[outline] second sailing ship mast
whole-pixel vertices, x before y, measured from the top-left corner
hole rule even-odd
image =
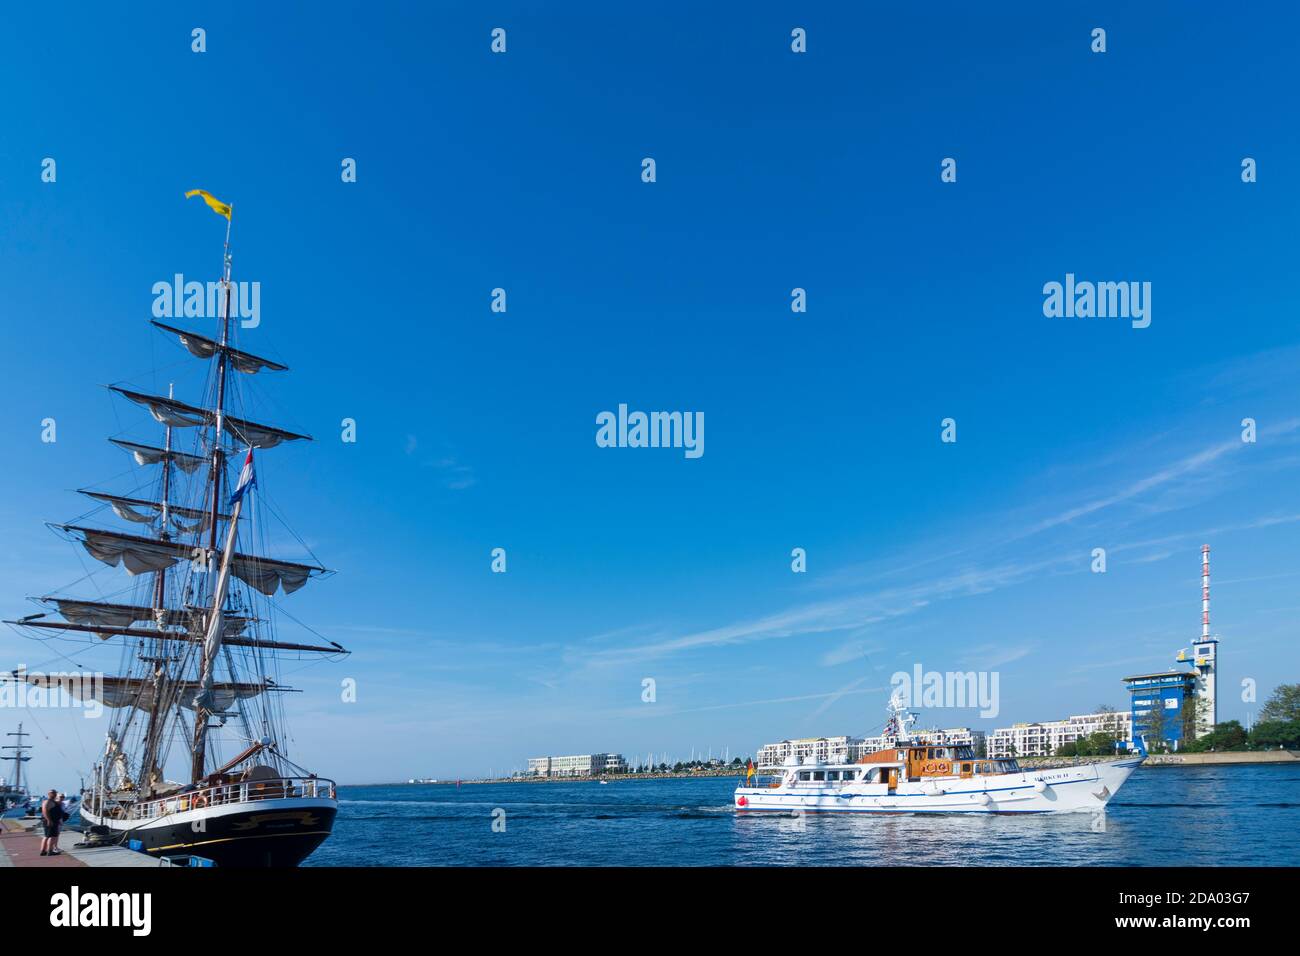
[[[160,715],[163,711],[164,686],[167,680],[167,645],[165,640],[156,641],[156,654],[142,659],[153,666],[153,694],[145,734],[140,776],[148,790],[153,784],[155,776],[162,776],[155,773],[157,745],[161,729]],[[164,447],[160,462],[162,468],[160,505],[161,513],[160,541],[167,542],[171,537],[169,529],[170,511],[170,482],[172,443],[172,427],[169,423],[165,428]],[[166,594],[165,590],[167,570],[166,565],[155,572],[153,606],[156,628],[161,632],[167,619]],[[169,386],[168,398],[174,398],[174,388]]]
[[[3,749],[14,751],[13,757],[5,757],[14,761],[14,777],[9,786],[17,800],[17,795],[22,789],[22,764],[30,760],[24,752],[33,748],[29,745],[24,744],[24,738],[31,735],[24,732],[22,723],[20,721],[17,732],[10,732],[6,735],[16,737],[18,741],[16,745],[4,745]],[[2,804],[0,809],[7,809]]]

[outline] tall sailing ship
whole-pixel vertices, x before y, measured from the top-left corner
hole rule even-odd
[[[31,598],[48,610],[8,623],[44,639],[50,630],[88,642],[121,641],[121,670],[117,676],[70,679],[69,675],[14,672],[15,679],[100,700],[112,713],[103,754],[82,794],[81,815],[89,829],[112,841],[136,841],[144,851],[157,856],[201,856],[220,866],[295,866],[329,837],[337,809],[335,784],[293,763],[287,752],[284,701],[293,690],[279,679],[283,660],[348,652],[332,641],[305,643],[277,639],[277,598],[328,572],[321,565],[266,558],[264,512],[272,512],[255,478],[255,453],[310,437],[244,418],[246,389],[239,377],[286,370],[286,366],[234,347],[231,317],[231,207],[195,190],[227,223],[221,283],[221,324],[212,336],[152,321],[208,367],[202,399],[195,404],[114,385],[112,392],[146,409],[162,428],[157,445],[110,437],[147,475],[130,495],[82,489],[97,506],[84,517],[50,527],[108,566],[124,568],[129,578],[121,590],[96,598],[81,593]],[[98,515],[108,509],[132,528],[131,532],[105,527]],[[183,780],[168,779],[164,768],[185,766]]]

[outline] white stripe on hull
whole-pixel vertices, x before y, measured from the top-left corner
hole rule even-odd
[[[853,784],[840,788],[803,786],[771,788],[737,787],[734,800],[738,812],[870,812],[917,813],[930,812],[975,813],[1093,812],[1103,809],[1144,758],[1065,768],[969,778],[929,778],[922,782],[904,781],[891,793],[886,784]]]
[[[229,815],[283,811],[323,809],[337,809],[337,803],[334,799],[321,797],[308,798],[292,797],[220,804],[162,815],[146,820],[125,820],[109,817],[99,817],[83,804],[80,815],[87,825],[103,825],[119,833],[126,831],[132,833],[145,830],[192,824],[200,820],[212,820]]]

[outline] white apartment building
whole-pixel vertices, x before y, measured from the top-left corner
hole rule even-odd
[[[595,754],[554,756],[528,759],[528,776],[589,776],[602,773],[624,773],[628,770],[626,762],[621,754],[611,753],[599,753]]]
[[[758,751],[756,762],[759,769],[781,768],[792,755],[807,762],[817,761],[830,763],[855,761],[867,754],[894,746],[898,740],[893,737],[866,737],[836,736],[792,739],[763,745]],[[968,745],[973,747],[978,755],[985,742],[985,732],[964,728],[918,730],[912,734],[919,742],[955,746]]]
[[[846,762],[859,757],[862,738],[838,736],[790,739],[776,743],[766,744],[759,749],[756,762],[759,768],[774,768],[783,766],[789,757],[794,756],[806,761],[833,762]]]
[[[1084,715],[1077,715],[1061,720],[1033,723],[1018,723],[1008,728],[995,729],[987,740],[987,753],[988,757],[1053,756],[1059,747],[1098,732],[1113,734],[1120,739],[1122,748],[1127,749],[1132,738],[1132,716],[1126,712],[1104,712]]]

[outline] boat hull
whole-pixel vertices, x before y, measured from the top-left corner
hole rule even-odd
[[[991,814],[1101,812],[1145,757],[1063,768],[970,778],[941,778],[902,783],[892,792],[883,784],[854,784],[838,789],[813,786],[738,787],[733,798],[737,813],[787,812],[928,813],[978,813]]]
[[[330,835],[337,810],[337,803],[334,799],[293,797],[196,809],[173,813],[150,820],[128,822],[100,817],[86,807],[82,807],[82,819],[87,827],[102,826],[108,830],[110,841],[115,839],[125,845],[131,840],[139,840],[144,852],[157,857],[193,855],[210,859],[219,867],[291,867],[299,865]]]

